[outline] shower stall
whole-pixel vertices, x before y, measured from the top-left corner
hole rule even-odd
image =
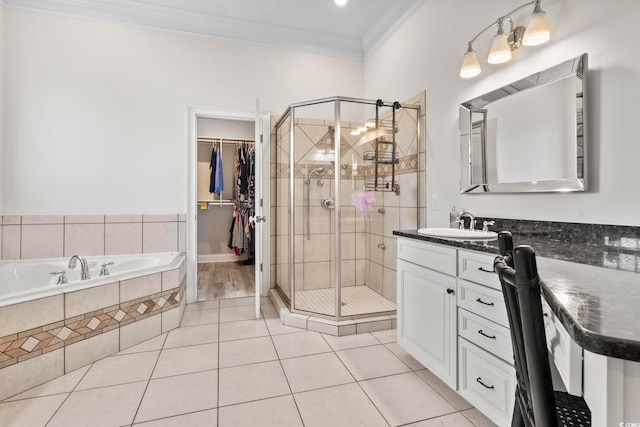
[[[275,246],[272,250],[275,287],[294,313],[309,314],[335,320],[349,319],[395,313],[395,239],[391,232],[395,229],[416,229],[418,224],[418,161],[420,134],[419,105],[341,97],[333,97],[291,104],[275,124],[275,142],[272,153],[272,201],[275,218],[272,233]]]

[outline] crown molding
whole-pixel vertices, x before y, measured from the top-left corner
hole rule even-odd
[[[88,18],[102,21],[134,25],[248,42],[310,52],[363,60],[364,51],[360,40],[293,29],[259,22],[223,17],[197,12],[139,2],[120,0],[101,1],[97,0],[0,0],[10,8],[52,13],[82,18]]]
[[[411,17],[418,8],[422,6],[425,0],[413,0],[408,6],[403,8],[396,3],[389,9],[389,13],[385,14],[380,20],[365,33],[362,40],[363,50],[363,57],[366,59],[394,33],[399,28]]]

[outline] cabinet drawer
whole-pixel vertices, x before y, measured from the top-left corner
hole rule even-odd
[[[582,348],[575,343],[548,305],[542,296],[542,309],[544,316],[545,332],[549,353],[558,371],[566,389],[571,394],[578,396],[582,395]]]
[[[509,329],[496,323],[474,314],[463,309],[458,309],[458,334],[492,354],[496,355],[508,363],[513,363],[513,353],[510,333]]]
[[[512,366],[463,339],[459,339],[459,393],[480,411],[500,426],[508,426],[511,420],[515,397],[515,371]]]
[[[402,259],[439,272],[454,276],[456,275],[457,265],[456,266],[457,254],[456,249],[428,243],[425,243],[413,240],[399,238],[397,241],[397,255],[398,259]]]
[[[464,251],[460,250],[458,257],[458,265],[459,277],[474,282],[486,285],[501,291],[501,287],[498,276],[493,270],[493,261],[497,255]]]
[[[457,296],[457,300],[458,306],[502,325],[508,328],[508,319],[506,309],[502,292],[495,289],[458,279],[457,284],[458,289]]]

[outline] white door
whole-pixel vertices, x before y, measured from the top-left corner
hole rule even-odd
[[[262,173],[263,145],[264,138],[263,123],[260,111],[260,102],[256,99],[255,126],[255,169],[254,173],[255,185],[254,218],[254,248],[255,270],[255,313],[256,319],[260,318],[260,306],[262,293],[263,275],[263,260],[264,256],[263,252],[263,231],[266,227],[263,226],[266,219],[263,212],[264,203],[263,198],[263,177]]]
[[[202,107],[191,107],[187,108],[188,132],[188,156],[189,160],[187,222],[187,303],[195,303],[197,298],[197,157],[197,119],[201,117],[228,120],[255,121],[255,217],[254,243],[255,271],[255,304],[256,318],[260,317],[260,297],[268,295],[268,281],[262,278],[268,277],[269,267],[269,228],[263,226],[266,218],[263,212],[267,211],[269,204],[269,186],[262,183],[269,183],[269,168],[264,166],[270,161],[268,148],[270,118],[269,114],[260,114],[259,101],[256,101],[256,112],[241,112]]]

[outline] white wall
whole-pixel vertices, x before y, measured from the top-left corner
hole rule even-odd
[[[3,111],[5,102],[4,91],[4,43],[5,39],[4,34],[4,8],[0,0],[0,212],[3,212],[3,193],[1,190],[3,187],[4,168],[2,167],[3,163],[4,117]]]
[[[205,105],[249,111],[255,107],[255,99],[260,97],[262,109],[280,115],[289,103],[335,95],[362,97],[363,91],[363,62],[216,39],[4,8],[5,131],[4,136],[4,214],[60,214],[173,213],[186,211],[186,105]]]
[[[458,77],[459,67],[468,42],[479,30],[514,7],[513,0],[495,0],[491,2],[479,2],[475,0],[456,0],[455,6],[441,0],[427,0],[421,9],[365,62],[365,97],[403,99],[422,89],[427,89],[427,226],[447,226],[450,206],[463,207],[480,216],[628,225],[640,226],[640,198],[638,194],[638,167],[640,156],[637,123],[640,112],[640,64],[633,40],[637,38],[636,22],[640,12],[640,3],[636,0],[545,0],[542,5],[552,26],[552,41],[537,48],[519,48],[512,63],[493,67],[483,62],[483,73],[475,79],[466,81]],[[589,192],[579,194],[459,195],[458,104],[500,86],[585,52],[589,54],[590,125],[589,129]],[[488,31],[474,46],[479,58],[485,58],[492,34]],[[517,22],[525,23],[530,10],[524,10]],[[434,211],[431,202],[434,196],[438,196],[438,209]]]

